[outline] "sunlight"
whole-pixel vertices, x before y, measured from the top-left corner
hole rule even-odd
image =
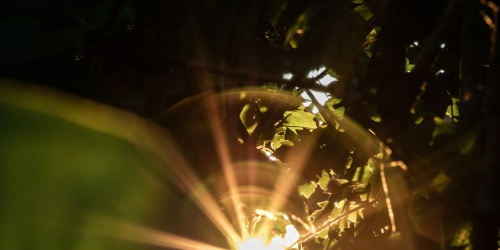
[[[276,235],[269,240],[265,240],[270,238],[269,235],[264,235],[260,230],[258,235],[253,237],[248,237],[244,240],[238,244],[238,250],[280,250],[287,249],[291,247],[298,249],[298,245],[296,242],[299,240],[300,236],[297,230],[292,224],[288,224],[285,228],[286,233],[278,235]],[[265,210],[257,209],[256,214],[260,216],[263,216],[272,221],[276,221],[277,217],[270,212]],[[286,219],[288,217],[282,216]]]
[[[89,222],[91,225],[88,229],[90,234],[97,234],[109,237],[116,238],[128,241],[140,242],[152,245],[155,245],[163,247],[170,247],[180,249],[205,250],[225,250],[225,249],[182,237],[169,233],[156,230],[128,222],[114,219],[105,218],[101,216],[96,215],[92,216],[89,216]]]
[[[311,91],[314,96],[318,101],[321,105],[323,105],[331,98],[325,93],[312,90]],[[305,99],[303,106],[308,106],[313,102],[311,102],[309,97],[306,92],[302,92],[304,93],[301,93],[301,97]],[[320,111],[316,108],[318,107],[313,107],[312,113],[316,114]]]
[[[283,75],[283,79],[288,80],[289,80],[294,76],[290,73],[286,73],[284,74]]]
[[[324,105],[330,98],[331,97],[327,94],[328,93],[311,90],[312,93],[321,105]],[[333,77],[328,74],[324,74],[326,75],[324,76],[317,81],[323,86],[327,86],[338,79]],[[316,77],[327,68],[323,67],[322,67],[321,68],[317,70],[313,70],[308,73],[308,78],[312,78]],[[309,96],[308,96],[306,92],[302,92],[301,97],[305,100],[303,104],[304,106],[308,106],[312,103]],[[312,113],[316,114],[320,111],[316,108],[318,107],[313,107]]]

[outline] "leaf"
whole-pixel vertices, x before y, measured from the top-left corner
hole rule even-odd
[[[343,118],[345,111],[345,107],[341,107],[335,108],[334,106],[342,101],[343,100],[338,98],[332,97],[334,98],[331,98],[325,102],[325,106],[328,107],[329,111],[330,109],[336,117]],[[336,125],[336,129],[340,131],[343,131],[338,123]]]
[[[349,220],[351,222],[356,223],[358,218],[357,211],[351,213],[347,216],[347,220]],[[351,202],[348,204],[352,205],[348,207],[348,209],[352,209],[353,207],[351,206],[355,203]]]
[[[447,115],[453,119],[453,121],[457,121],[456,117],[459,117],[459,109],[458,105],[459,99],[457,98],[452,97],[451,100],[452,100],[452,104],[447,108],[446,115]]]
[[[304,197],[309,198],[313,194],[316,188],[316,183],[311,182],[308,182],[306,183],[298,186],[299,193],[300,192]]]
[[[409,61],[408,57],[407,59],[406,57],[406,67],[405,65],[406,69],[405,68],[406,72],[411,72],[415,66],[414,64],[410,64]]]
[[[329,108],[330,109],[334,110],[333,106],[336,104],[340,103],[343,100],[338,98],[333,97],[329,99],[325,102],[325,106]]]
[[[322,170],[322,175],[319,177],[318,184],[323,190],[327,190],[327,186],[330,181],[331,178],[329,174],[324,170]]]
[[[301,110],[298,110],[294,111],[288,111],[284,113],[284,117],[286,117],[286,119],[283,124],[285,126],[296,134],[296,130],[301,130],[304,128],[313,129],[317,128],[316,123],[314,120],[314,114]]]
[[[368,185],[369,181],[370,181],[373,174],[373,168],[374,166],[372,158],[370,158],[368,163],[366,166],[358,167],[356,170],[356,172],[353,178],[355,181],[363,184]]]
[[[362,5],[355,8],[354,7],[354,11],[358,14],[366,21],[372,18],[373,16],[373,14],[371,10],[368,5],[364,4]],[[365,1],[360,1],[363,2]]]
[[[451,182],[451,180],[446,174],[442,173],[439,173],[432,181],[432,185],[431,183],[432,188],[439,192],[443,192],[448,186]]]
[[[271,148],[274,150],[278,149],[282,144],[281,142],[285,141],[285,136],[283,134],[277,133],[276,133],[271,141]]]
[[[209,230],[218,235],[217,229],[178,187],[188,187],[197,183],[180,183],[174,176],[165,159],[173,159],[170,152],[158,145],[167,145],[157,127],[137,116],[99,104],[54,92],[44,91],[39,87],[22,88],[17,81],[12,89],[0,83],[0,136],[2,144],[0,148],[0,216],[2,223],[0,238],[0,249],[122,249],[126,250],[143,249],[148,246],[129,241],[118,240],[115,236],[144,234],[143,228],[151,228],[206,242],[211,240],[203,236],[203,230]],[[173,223],[164,223],[160,221],[168,221]],[[197,222],[192,224],[185,221]],[[220,235],[211,237],[224,237]]]
[[[449,121],[444,121],[443,119],[436,117],[434,117],[435,124],[436,126],[433,132],[432,137],[433,135],[433,140],[439,136],[442,135],[452,135],[456,133],[457,127],[456,123]]]

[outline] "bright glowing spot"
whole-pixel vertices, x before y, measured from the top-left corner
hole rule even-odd
[[[314,96],[318,101],[321,105],[324,105],[326,101],[330,98],[326,93],[311,90]],[[322,78],[317,81],[321,84],[321,85],[326,86],[333,82],[337,80],[337,79],[333,77],[328,74],[325,74]],[[324,67],[319,68],[321,69],[310,71],[307,76],[308,78],[312,78],[316,77],[324,71],[327,69]],[[311,103],[310,98],[305,91],[301,95],[306,101],[302,102],[304,106],[309,106],[312,102]],[[319,112],[317,108],[315,106],[311,112],[315,114]]]
[[[263,215],[270,219],[274,217],[274,216],[271,212],[264,210],[260,209],[256,209],[255,212],[258,215]]]
[[[289,80],[294,76],[290,73],[287,73],[283,74],[283,79]]]
[[[441,48],[445,48],[446,44],[444,43],[443,42],[440,46]]]
[[[444,73],[445,71],[441,69],[441,70],[438,71],[438,73]]]
[[[271,152],[267,151],[265,151],[266,156],[269,156],[267,157],[271,156]]]
[[[415,46],[419,46],[419,42],[418,41],[414,41],[413,43]]]
[[[336,78],[332,77],[328,74],[325,75],[325,76],[320,79],[319,80],[320,84],[324,86],[326,86],[333,82],[337,80]]]
[[[267,245],[263,237],[257,237],[251,238],[243,242],[238,244],[238,250],[280,250],[287,249],[291,247],[298,248],[298,244],[293,244],[299,240],[300,236],[298,232],[293,225],[290,224],[285,227],[287,232],[283,237],[277,236],[273,237]]]
[[[317,70],[313,70],[309,72],[307,76],[308,78],[312,78],[316,77],[327,68],[323,67],[321,67],[321,68]]]
[[[276,161],[277,159],[277,158],[273,156],[269,156],[269,159],[272,161]]]
[[[311,90],[311,91],[314,96],[322,106],[323,105],[327,102],[326,101],[330,99],[330,97],[325,93]],[[309,102],[309,97],[306,92],[303,92],[300,96],[306,100],[303,104],[304,106],[308,106],[311,102],[310,100]],[[315,114],[318,113],[318,110],[315,106],[311,112]]]

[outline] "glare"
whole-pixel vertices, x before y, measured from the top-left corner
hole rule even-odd
[[[325,76],[318,80],[321,85],[326,86],[333,82],[333,81],[337,81],[337,79],[333,77],[329,76],[331,75],[326,74]]]
[[[318,79],[318,81],[321,85],[326,86],[333,82],[333,81],[337,81],[337,79],[333,77],[328,74],[325,74],[322,78]],[[307,78],[314,78],[321,74],[326,68],[324,67],[322,67],[316,70],[313,70],[308,73]],[[293,76],[294,75],[290,73],[287,73],[283,74],[283,79],[288,80],[290,80]]]
[[[283,75],[283,79],[288,80],[289,80],[294,76],[290,73],[286,73],[284,74]]]
[[[326,93],[317,91],[311,90],[312,93],[321,105],[323,105],[331,98]],[[326,75],[324,76],[317,81],[323,86],[327,86],[334,81],[337,81],[337,79],[333,77],[328,74],[324,74]],[[324,67],[318,68],[320,69],[310,71],[307,76],[308,78],[312,78],[316,77],[322,73],[322,72],[327,69]],[[308,106],[312,103],[309,96],[308,97],[307,93],[303,92],[301,96],[304,100],[303,105],[307,107]],[[316,108],[318,107],[313,107],[312,113],[316,114],[320,111]]]
[[[418,41],[414,41],[413,43],[415,46],[419,46],[419,42]]]
[[[446,44],[444,43],[443,42],[440,46],[441,48],[445,48]]]
[[[325,74],[323,77],[318,80],[318,81],[321,85],[326,86],[332,82],[335,81],[337,81],[337,79],[333,77],[328,74]],[[327,69],[324,67],[318,68],[320,69],[310,71],[307,76],[309,78],[314,78],[318,76],[324,71]]]
[[[308,78],[312,78],[317,77],[320,73],[326,69],[325,67],[321,67],[321,68],[317,70],[313,70],[309,72],[307,76]]]
[[[265,231],[259,230],[257,234],[249,237],[244,238],[241,242],[237,244],[237,250],[279,250],[288,249],[291,247],[299,249],[297,241],[298,242],[300,235],[294,226],[290,224],[289,217],[284,214],[280,213],[278,215],[269,211],[260,209],[256,209],[255,214],[259,216],[264,216],[268,219],[274,223],[279,220],[278,217],[284,218],[287,224],[285,227],[286,232],[283,234],[275,235],[270,239],[269,235],[270,231],[268,230]]]
[[[250,238],[238,244],[238,250],[280,250],[287,249],[291,247],[298,248],[298,244],[296,244],[300,236],[298,232],[293,225],[290,224],[286,226],[286,233],[283,237],[279,236],[273,237],[267,245],[263,237],[256,237]]]
[[[331,98],[325,93],[312,90],[311,91],[314,96],[318,101],[321,105],[325,105],[326,101],[327,101]],[[301,97],[305,99],[307,101],[304,101],[303,105],[306,106],[310,105],[311,103],[309,96],[308,97],[307,93],[303,92],[301,95]],[[312,111],[312,113],[316,114],[317,113],[319,112],[317,108],[318,107],[314,107]]]

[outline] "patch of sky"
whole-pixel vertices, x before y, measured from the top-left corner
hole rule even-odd
[[[324,105],[326,101],[330,99],[330,95],[328,93],[311,90],[312,93],[321,105]],[[334,81],[338,80],[328,74],[326,74],[320,79],[318,79],[318,83],[324,86],[327,86]],[[310,71],[307,76],[309,78],[314,78],[318,76],[320,74],[326,69],[325,67],[321,67],[321,68]],[[304,92],[302,92],[301,97],[305,100],[303,104],[305,106],[309,106],[312,102],[309,96]],[[283,79],[291,79],[293,75],[290,73],[286,73],[283,75]],[[318,113],[318,110],[315,106],[312,111],[314,114]]]

